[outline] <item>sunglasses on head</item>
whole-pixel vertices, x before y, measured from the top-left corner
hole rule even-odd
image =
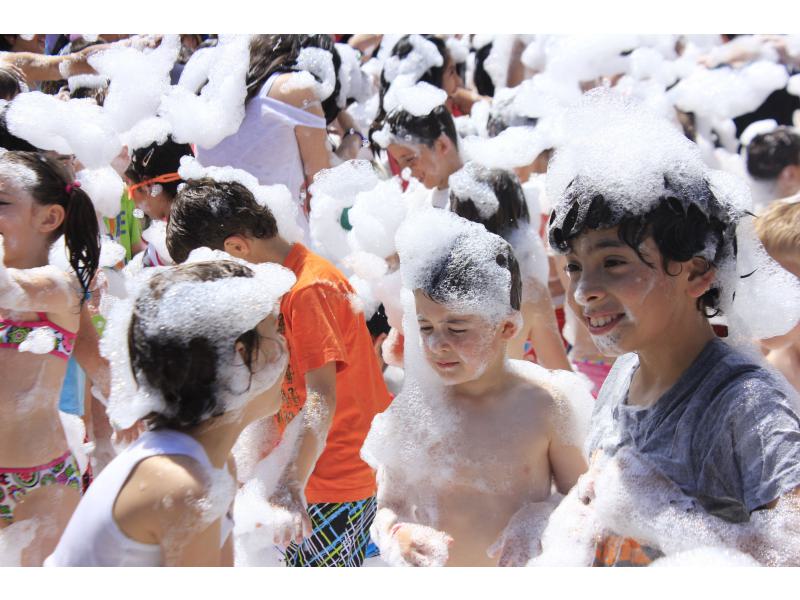
[[[182,179],[177,172],[173,173],[168,173],[128,186],[128,198],[132,197],[134,191],[139,188],[149,184],[158,183],[169,183],[179,181]]]

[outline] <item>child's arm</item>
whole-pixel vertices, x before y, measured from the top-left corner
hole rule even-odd
[[[557,490],[562,494],[567,494],[577,481],[580,476],[588,470],[588,464],[581,450],[575,446],[564,442],[556,438],[551,440],[548,450],[548,457],[556,486]]]
[[[533,297],[537,299],[532,302],[527,302],[522,306],[527,320],[530,324],[529,334],[540,365],[550,369],[560,369],[571,371],[572,369],[566,354],[566,350],[559,330],[550,293],[547,287],[536,282],[530,282],[537,288]]]
[[[80,303],[79,287],[76,278],[52,265],[28,269],[5,268],[2,262],[2,248],[0,248],[0,307],[18,311],[30,311],[50,313],[66,313],[77,310]],[[0,236],[0,245],[2,245],[2,236]]]
[[[323,367],[308,372],[305,376],[307,397],[303,413],[303,426],[296,443],[295,459],[290,461],[280,479],[275,491],[269,499],[270,504],[286,510],[292,514],[291,520],[284,526],[275,528],[275,544],[287,545],[292,541],[298,544],[302,543],[303,538],[311,536],[312,526],[307,511],[307,505],[304,493],[305,487],[319,457],[324,449],[336,406],[336,362],[328,362]]]

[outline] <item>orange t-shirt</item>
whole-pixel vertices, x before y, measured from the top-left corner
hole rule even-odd
[[[360,451],[375,415],[388,407],[390,399],[372,343],[363,312],[355,312],[350,299],[356,294],[344,275],[327,260],[311,252],[301,244],[294,244],[283,265],[295,273],[297,282],[281,301],[279,326],[287,341],[289,352],[289,364],[282,388],[282,406],[276,417],[281,433],[301,409],[306,399],[305,374],[319,368],[332,361],[336,363],[336,409],[324,449],[305,488],[308,503],[348,502],[365,499],[375,494],[376,488],[374,471],[360,458]]]

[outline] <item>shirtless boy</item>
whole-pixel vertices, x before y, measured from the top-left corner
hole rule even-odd
[[[508,243],[480,226],[443,211],[430,210],[416,218],[411,218],[398,233],[398,245],[405,288],[413,290],[414,308],[406,312],[406,385],[390,408],[375,419],[361,454],[378,469],[378,512],[371,532],[389,563],[419,566],[490,566],[524,564],[536,550],[535,530],[546,514],[552,481],[559,492],[566,493],[587,467],[581,449],[584,415],[588,416],[590,396],[570,373],[554,373],[529,363],[506,359],[506,346],[520,328],[520,280],[518,264]],[[422,464],[414,458],[414,451],[428,457]],[[428,240],[429,247],[420,247],[413,240]]]

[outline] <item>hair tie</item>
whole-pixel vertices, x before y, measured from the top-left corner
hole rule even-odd
[[[66,193],[69,194],[76,188],[80,188],[81,186],[80,182],[79,181],[75,181],[67,184],[66,189]]]

